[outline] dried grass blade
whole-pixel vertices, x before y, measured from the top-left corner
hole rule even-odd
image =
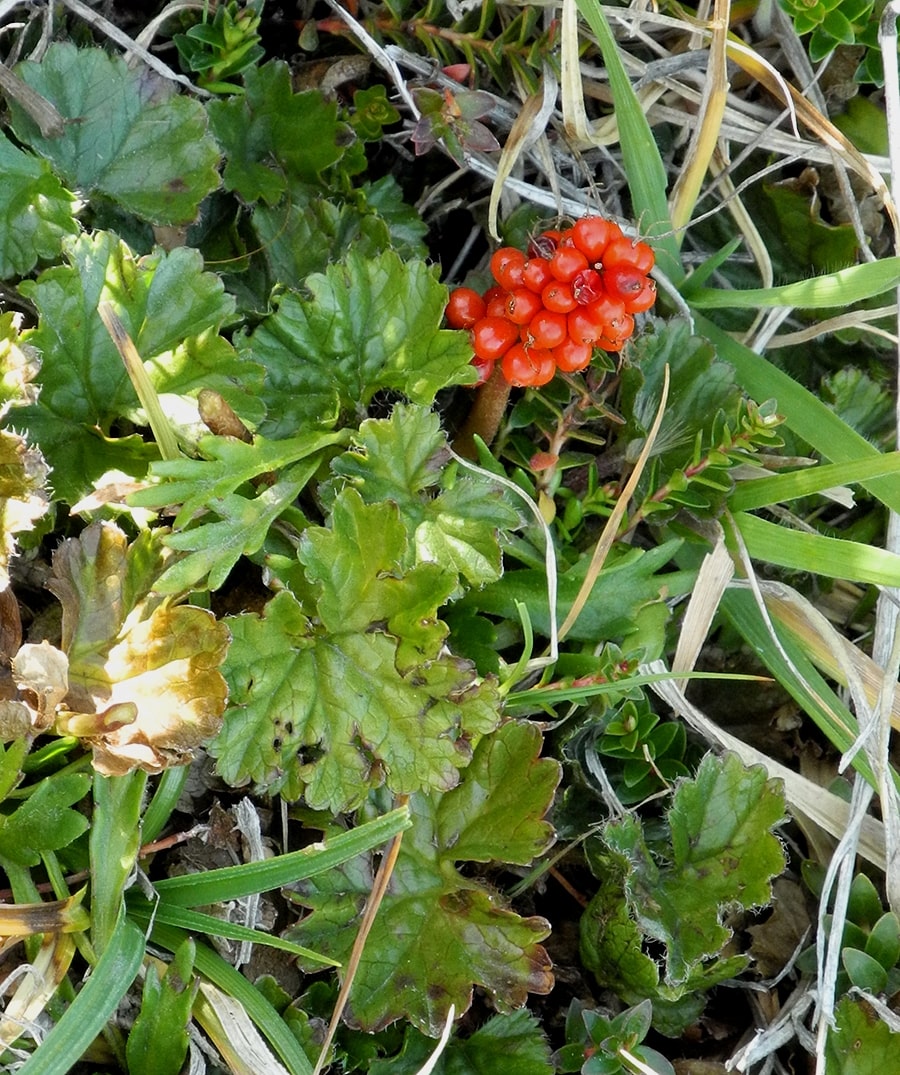
[[[668,398],[669,382],[669,368],[666,364],[660,403],[654,420],[634,469],[609,518],[597,543],[581,587],[559,631],[558,638],[562,640],[577,620],[587,601],[611,547],[618,535],[620,524],[626,513],[628,505],[649,458],[661,424]]]
[[[715,0],[707,75],[701,106],[699,121],[693,132],[686,156],[687,165],[677,178],[670,199],[670,215],[674,229],[683,229],[689,222],[702,185],[715,153],[727,104],[729,85],[727,74],[727,39],[730,11],[730,0]]]

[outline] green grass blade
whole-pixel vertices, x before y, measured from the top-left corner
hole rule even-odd
[[[740,482],[729,497],[728,506],[734,512],[749,511],[818,493],[837,486],[848,485],[886,476],[900,474],[900,451],[846,463],[823,465]]]
[[[844,753],[853,743],[858,733],[858,725],[853,715],[831,688],[787,630],[777,630],[778,638],[796,673],[781,653],[759,611],[753,594],[748,589],[728,589],[721,599],[720,608],[727,619],[746,641],[768,670],[820,729],[839,752]],[[856,751],[852,765],[873,787],[877,787],[873,774],[863,751]]]
[[[87,980],[71,1004],[38,1048],[19,1071],[21,1075],[63,1075],[75,1065],[103,1028],[134,980],[140,967],[145,948],[144,936],[136,926],[125,918],[121,918],[109,938],[104,951]]]
[[[714,344],[719,358],[733,366],[736,380],[751,398],[760,403],[774,397],[788,427],[827,459],[835,463],[847,463],[882,457],[877,449],[852,429],[810,392],[764,358],[738,342],[699,314],[695,319],[697,333],[706,337]],[[864,480],[859,483],[891,510],[900,512],[900,483],[892,476]]]
[[[194,964],[195,969],[240,1004],[256,1026],[267,1039],[292,1075],[312,1075],[313,1068],[298,1042],[278,1013],[258,990],[239,972],[205,944],[197,943]],[[152,941],[174,953],[188,936],[187,932],[158,922],[154,927],[151,937]]]
[[[761,307],[783,306],[806,309],[844,307],[894,289],[900,281],[900,257],[890,257],[872,262],[866,262],[839,271],[772,288],[727,290],[715,288],[688,289],[686,297],[692,306],[699,308],[739,308],[756,310]]]
[[[790,569],[865,583],[894,587],[900,585],[900,556],[882,549],[860,543],[797,530],[745,513],[739,513],[733,517],[752,558]]]
[[[155,883],[155,888],[162,899],[171,906],[204,906],[271,890],[326,871],[354,857],[384,844],[411,824],[408,808],[404,806],[329,839],[324,846],[319,844],[267,860],[209,871],[199,874],[163,879]]]
[[[161,832],[178,802],[189,775],[190,766],[184,765],[167,769],[162,773],[152,798],[142,818],[141,838],[143,843],[151,843]]]
[[[680,282],[685,275],[681,264],[678,243],[672,229],[666,196],[667,182],[666,170],[652,131],[619,56],[617,44],[598,0],[575,0],[578,9],[590,27],[601,49],[609,80],[619,131],[623,164],[632,200],[632,209],[641,232],[651,240],[660,269],[673,281]]]
[[[191,932],[246,942],[261,944],[321,963],[326,966],[341,967],[340,963],[309,949],[286,940],[274,934],[264,932],[197,911],[181,907],[172,907],[164,902],[154,905],[142,897],[128,899],[128,914],[143,923],[158,922]]]

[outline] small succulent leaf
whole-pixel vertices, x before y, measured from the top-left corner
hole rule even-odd
[[[28,797],[11,814],[0,817],[0,856],[25,868],[39,865],[41,853],[63,849],[84,833],[89,827],[88,817],[72,807],[83,799],[90,788],[91,778],[87,774],[60,773],[41,781]]]
[[[74,191],[103,193],[127,211],[156,225],[188,224],[196,218],[201,200],[219,186],[218,149],[207,129],[206,111],[198,101],[174,93],[171,84],[145,69],[143,73],[130,70],[124,59],[99,48],[79,49],[69,43],[53,43],[39,62],[26,61],[16,66],[16,75],[53,104],[68,121],[60,137],[44,137],[24,110],[12,100],[13,127],[18,137],[51,161],[55,170]]]
[[[63,605],[63,647],[69,659],[69,708],[81,713],[135,712],[135,720],[91,736],[95,767],[106,775],[119,775],[138,767],[154,772],[189,759],[192,750],[219,730],[228,690],[219,669],[229,642],[228,630],[204,609],[164,604],[162,596],[150,594],[164,559],[156,537],[146,533],[129,547],[124,534],[112,524],[93,524],[77,539],[66,540],[55,553],[50,587]]]
[[[267,368],[263,399],[270,407],[270,415],[260,428],[266,436],[283,436],[310,425],[333,426],[342,414],[362,411],[378,390],[400,391],[415,403],[431,404],[439,388],[473,381],[470,347],[463,334],[440,328],[447,291],[437,280],[435,270],[419,261],[405,261],[391,249],[369,259],[351,248],[340,263],[329,265],[323,274],[314,274],[306,280],[309,297],[290,291],[277,300],[276,310],[249,336],[238,341],[239,350]]]
[[[874,925],[866,941],[865,949],[866,953],[877,960],[884,969],[888,971],[895,966],[900,958],[900,921],[895,913],[888,911]]]
[[[73,214],[75,198],[52,172],[47,162],[16,147],[0,132],[0,175],[4,176],[0,190],[0,278],[5,280],[29,274],[39,260],[58,257],[64,235],[78,234],[78,225]]]
[[[226,188],[236,192],[248,203],[263,201],[271,205],[279,201],[292,178],[315,182],[323,170],[340,160],[345,151],[347,126],[337,120],[337,106],[317,91],[292,92],[290,67],[282,61],[273,61],[262,66],[248,69],[244,75],[245,94],[222,101],[212,101],[208,107],[211,127],[225,151],[226,161],[223,178]]]
[[[841,960],[844,968],[854,986],[874,995],[878,995],[883,992],[887,983],[887,971],[876,959],[866,953],[855,948],[845,947],[841,953]]]
[[[380,565],[391,562],[390,543],[397,543],[396,527],[372,528],[372,520],[391,516],[393,505],[370,509],[350,490],[335,515],[335,530],[320,530],[303,544],[305,557],[333,630],[327,633],[310,622],[294,596],[286,590],[269,602],[262,617],[249,613],[229,620],[234,637],[226,668],[232,695],[223,730],[211,748],[223,778],[236,785],[249,782],[295,799],[302,791],[309,806],[340,811],[359,805],[369,790],[384,783],[395,792],[408,793],[423,787],[450,788],[457,782],[457,770],[470,760],[470,740],[492,729],[498,720],[495,686],[477,682],[468,663],[437,652],[443,633],[435,612],[447,585],[428,565],[379,579]],[[353,594],[341,587],[340,571],[352,572],[367,596],[364,616],[353,608]],[[327,561],[329,548],[340,554],[340,567]],[[351,535],[363,535],[362,548],[349,545]],[[353,621],[341,626],[342,608]],[[411,623],[408,608],[416,609],[415,623]]]
[[[511,722],[481,740],[456,789],[446,794],[418,792],[409,798],[413,827],[404,834],[392,879],[367,942],[350,994],[348,1017],[353,1024],[372,1031],[404,1017],[425,1034],[438,1035],[451,1003],[461,1015],[471,1003],[473,987],[480,984],[501,1011],[523,1005],[528,992],[544,993],[553,985],[549,962],[540,942],[550,930],[543,918],[523,918],[509,909],[497,894],[459,873],[455,864],[474,852],[480,860],[525,862],[549,845],[552,830],[543,823],[560,772],[555,762],[537,759],[541,737],[534,728]],[[300,900],[313,910],[291,933],[300,942],[344,962],[350,951],[356,924],[372,882],[372,862],[367,857],[304,884]],[[528,780],[510,785],[509,757],[519,751],[525,752]],[[477,838],[473,834],[483,818],[491,819]],[[508,834],[514,834],[511,858]],[[470,777],[478,787],[466,789]]]
[[[499,531],[516,527],[520,521],[514,508],[504,499],[499,485],[465,472],[449,482],[446,468],[441,466],[447,443],[438,416],[423,406],[397,404],[389,419],[367,419],[354,437],[354,447],[332,462],[333,471],[352,485],[369,505],[389,499],[397,504],[409,530],[414,533],[414,554],[416,563],[433,562],[462,576],[473,587],[497,580],[502,573]]]
[[[885,1059],[895,1055],[900,1044],[900,1035],[891,1031],[887,1024],[866,1004],[845,997],[838,1002],[834,1015],[835,1025],[827,1036],[825,1049],[826,1075],[881,1075],[885,1070]]]
[[[862,929],[871,929],[884,913],[884,909],[877,888],[869,877],[863,873],[858,873],[853,879],[848,900],[847,913],[848,920]]]
[[[721,920],[724,909],[735,904],[748,908],[765,904],[771,899],[770,880],[783,869],[783,848],[771,830],[784,816],[784,802],[773,781],[768,780],[762,767],[745,768],[736,757],[706,755],[694,778],[677,786],[668,815],[672,844],[671,862],[663,863],[651,856],[635,819],[612,823],[605,830],[604,839],[619,854],[629,859],[633,869],[626,883],[630,905],[642,931],[666,944],[666,980],[673,985],[685,982],[700,962],[718,954],[731,934]]]
[[[249,395],[259,386],[259,368],[243,359],[238,363],[232,346],[217,333],[234,308],[234,300],[226,294],[220,277],[204,271],[200,252],[185,247],[136,259],[127,246],[110,233],[96,232],[65,243],[66,265],[58,265],[21,286],[39,310],[39,325],[25,337],[42,355],[40,400],[23,410],[21,421],[40,444],[52,468],[56,495],[73,503],[90,488],[91,481],[110,469],[129,469],[129,460],[117,458],[115,449],[131,442],[106,440],[115,420],[125,417],[138,421],[142,412],[123,363],[96,310],[100,301],[111,301],[140,354],[156,392],[195,397],[203,387],[219,390],[232,405],[259,418],[262,411]],[[149,444],[133,457],[130,473],[141,474],[155,449]]]

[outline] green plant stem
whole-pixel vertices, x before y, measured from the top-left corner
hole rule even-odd
[[[476,390],[475,400],[465,423],[454,440],[453,445],[455,451],[466,459],[475,460],[478,455],[474,437],[479,436],[485,444],[489,445],[493,442],[505,414],[511,388],[498,366],[489,379]]]
[[[105,777],[98,774],[94,781],[94,813],[90,836],[91,892],[91,937],[97,954],[102,955],[119,923],[125,887],[136,861],[141,842],[140,813],[147,777],[145,772],[138,770],[125,776]]]

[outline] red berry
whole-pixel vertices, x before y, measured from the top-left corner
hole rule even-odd
[[[550,271],[547,259],[543,257],[532,257],[526,262],[523,272],[523,284],[531,290],[539,293],[554,279]]]
[[[631,293],[629,297],[623,299],[626,311],[629,314],[641,313],[647,310],[655,303],[656,297],[656,287],[654,281],[646,277],[641,289]]]
[[[484,300],[486,304],[485,317],[497,317],[504,318],[506,315],[506,304],[510,293],[498,286],[494,286],[484,293]]]
[[[612,340],[617,337],[619,326],[627,316],[622,302],[609,296],[605,296],[584,307],[580,307],[568,315],[567,321],[569,334],[576,343],[599,344],[603,339]]]
[[[587,367],[591,360],[593,349],[589,343],[577,343],[568,336],[561,344],[552,349],[551,353],[559,371],[568,373],[577,372]]]
[[[516,325],[523,325],[529,323],[532,319],[542,308],[541,296],[524,286],[511,291],[507,299],[505,316]]]
[[[523,275],[526,258],[523,252],[513,247],[504,247],[497,250],[490,259],[490,266],[492,274],[499,285],[508,290],[523,286]]]
[[[577,274],[571,282],[572,290],[576,302],[580,305],[586,305],[601,297],[604,293],[604,283],[603,279],[597,270],[589,268]]]
[[[655,285],[648,277],[633,266],[625,264],[618,264],[606,270],[603,276],[603,281],[610,294],[622,299],[628,312],[632,313],[644,311],[654,304],[656,294]]]
[[[504,318],[494,317],[486,317],[476,322],[472,329],[472,344],[475,355],[484,361],[495,361],[501,357],[518,338],[518,330],[516,326]]]
[[[626,312],[614,325],[609,325],[604,335],[597,343],[603,349],[610,352],[619,352],[627,340],[632,335],[634,327],[634,318]]]
[[[494,361],[480,359],[477,355],[472,359],[471,364],[476,370],[478,374],[478,380],[474,384],[466,387],[477,387],[485,383],[492,376],[495,365]]]
[[[541,296],[544,307],[552,312],[567,313],[574,310],[577,304],[573,292],[572,287],[568,284],[557,281],[547,286],[542,292]]]
[[[572,281],[575,276],[589,267],[587,259],[582,252],[573,247],[560,246],[549,260],[550,271],[557,280],[568,283]]]
[[[543,349],[527,347],[520,343],[511,347],[502,358],[501,367],[505,379],[514,386],[538,386],[548,383],[554,375],[556,367],[550,352]]]
[[[572,229],[575,246],[584,253],[590,263],[594,263],[600,260],[607,245],[611,239],[621,236],[621,231],[617,225],[610,221],[598,216],[588,216],[577,221]]]
[[[556,249],[559,244],[562,232],[555,230],[548,230],[533,238],[529,241],[529,257],[533,258],[538,257],[548,260]]]
[[[603,260],[603,266],[606,271],[622,265],[632,266],[645,275],[653,268],[655,260],[652,249],[646,244],[641,242],[634,242],[623,236],[610,242],[604,251]]]
[[[566,315],[543,309],[534,316],[528,324],[527,330],[528,336],[535,347],[546,349],[552,349],[563,343],[567,338],[568,332]]]
[[[473,289],[461,287],[451,291],[445,313],[447,322],[453,329],[464,329],[471,328],[474,323],[485,316],[485,301]]]

